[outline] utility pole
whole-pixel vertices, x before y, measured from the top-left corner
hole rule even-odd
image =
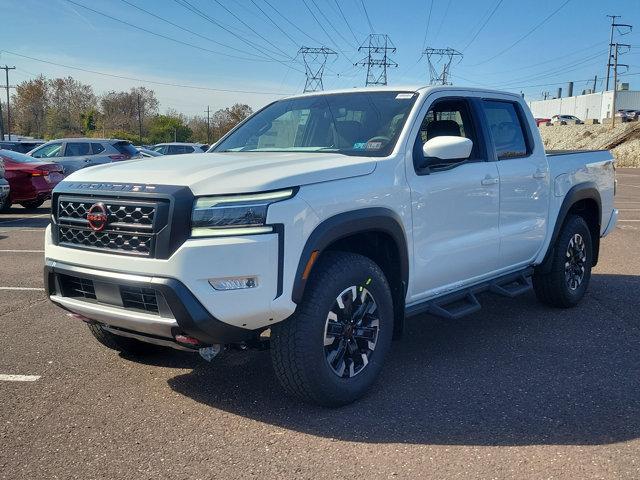
[[[610,37],[608,58],[607,63],[607,74],[606,78],[605,91],[609,91],[609,84],[611,65],[612,51],[614,44],[613,40],[614,38],[614,30],[617,28],[628,28],[629,32],[621,33],[619,29],[619,33],[623,35],[628,33],[632,31],[632,25],[627,24],[615,23],[616,18],[622,18],[618,15],[607,15],[608,18],[611,18],[611,30]]]
[[[210,145],[211,145],[210,124],[210,108],[208,104],[206,112],[207,116],[207,144]]]
[[[141,146],[142,144],[142,115],[141,102],[141,98],[140,93],[137,93],[137,103],[139,131],[139,142]]]
[[[324,46],[319,48],[315,47],[306,47],[304,46],[299,49],[298,54],[302,56],[305,67],[306,80],[303,92],[323,91],[323,81],[322,79],[325,67],[329,56],[335,56],[338,54],[333,50]]]
[[[9,70],[12,70],[16,68],[15,66],[10,67],[6,65],[4,67],[0,67],[0,69],[5,70],[6,86],[5,84],[6,91],[7,109],[7,128],[6,128],[8,135],[8,140],[11,141],[11,128],[10,105],[10,100],[9,91],[10,87],[9,82]],[[4,137],[1,139],[4,140]]]
[[[595,93],[596,93],[597,77],[597,75],[595,75],[594,78],[593,88],[592,92]]]
[[[460,61],[463,59],[463,54],[455,49],[449,48],[442,49],[427,47],[421,54],[426,55],[429,67],[430,81],[430,85],[450,85],[449,79],[451,64],[454,57],[460,57]],[[437,70],[437,66],[440,61],[443,61],[441,74]],[[434,62],[434,57],[437,58]]]
[[[365,86],[376,85],[387,85],[387,67],[398,67],[397,63],[389,58],[387,54],[396,52],[396,48],[387,34],[370,34],[367,41],[357,49],[360,51],[367,51],[367,57],[354,64],[354,66],[367,66],[367,76]]]
[[[613,89],[612,112],[612,128],[615,127],[616,111],[617,90],[618,68],[623,67],[627,69],[630,67],[625,64],[619,64],[618,59],[620,47],[630,48],[630,45],[626,44],[620,44],[616,43],[612,46],[614,47],[614,51],[613,58],[614,56],[613,71]]]

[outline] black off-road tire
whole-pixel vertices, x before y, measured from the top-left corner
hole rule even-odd
[[[0,213],[8,213],[10,209],[12,204],[10,199],[8,195],[4,201],[0,200]]]
[[[271,358],[277,377],[288,394],[305,402],[328,407],[335,407],[348,404],[363,396],[372,385],[379,374],[392,341],[394,316],[391,290],[383,272],[373,261],[362,255],[344,252],[326,252],[318,261],[307,284],[303,300],[292,317],[272,327],[271,340]],[[354,285],[359,293],[361,285],[378,307],[369,318],[378,317],[377,340],[368,360],[354,376],[347,372],[347,377],[340,376],[329,363],[328,355],[325,351],[325,342],[329,311],[336,306],[338,296]],[[361,351],[349,350],[354,357],[370,347],[364,347]],[[358,342],[351,340],[351,345],[344,340],[345,344],[355,346]],[[333,340],[343,342],[337,335]]]
[[[104,346],[110,349],[115,350],[128,355],[135,356],[144,356],[158,353],[162,348],[161,346],[143,342],[130,338],[116,335],[103,329],[101,325],[97,324],[88,324],[89,329],[95,338]]]
[[[534,290],[539,301],[547,305],[560,308],[570,308],[576,306],[585,294],[590,280],[593,257],[591,233],[587,224],[581,216],[571,215],[565,222],[553,248],[550,270],[546,273],[541,272],[538,266],[532,278]],[[570,286],[564,265],[568,262],[568,254],[570,243],[578,235],[583,239],[585,248],[584,274],[579,286],[573,290]]]
[[[44,200],[33,200],[29,201],[21,202],[20,205],[29,210],[34,210],[38,208],[44,204]]]

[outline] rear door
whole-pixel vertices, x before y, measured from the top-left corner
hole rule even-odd
[[[91,146],[89,142],[76,142],[70,141],[65,143],[63,165],[64,163],[65,168],[74,171],[93,165],[92,159]]]
[[[410,139],[413,143],[413,164],[407,163],[407,178],[411,189],[413,232],[413,273],[409,294],[409,301],[417,301],[455,289],[488,275],[497,268],[499,259],[499,179],[496,163],[488,157],[478,104],[473,99],[447,96],[444,92],[430,96],[421,112],[419,128],[414,125]],[[441,162],[425,171],[416,166],[416,161],[422,157],[422,145],[433,137],[444,136],[462,136],[473,140],[474,147],[470,158]]]
[[[542,148],[536,148],[526,115],[521,105],[516,101],[496,98],[482,100],[482,105],[486,123],[491,133],[492,147],[495,152],[500,180],[500,268],[508,268],[531,263],[542,246],[548,227],[549,194],[550,184],[548,164],[545,153]]]

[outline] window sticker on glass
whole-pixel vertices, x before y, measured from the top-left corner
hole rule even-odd
[[[413,98],[414,94],[412,93],[398,93],[395,98],[398,100],[403,99],[409,99]]]
[[[382,148],[382,142],[380,141],[370,141],[366,143],[365,149],[368,150],[378,150]]]
[[[367,144],[366,142],[356,142],[355,144],[354,142],[353,149],[356,150],[360,150],[365,149],[365,148]]]

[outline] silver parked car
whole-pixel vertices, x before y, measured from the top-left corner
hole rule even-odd
[[[162,143],[154,145],[151,150],[158,152],[164,155],[171,155],[193,153],[202,153],[206,152],[209,147],[208,145],[197,143],[193,143],[174,142],[170,143]]]
[[[83,168],[95,165],[137,158],[141,158],[140,152],[128,141],[115,139],[70,138],[49,141],[43,145],[32,150],[27,154],[35,158],[45,159],[63,165],[65,176]]]

